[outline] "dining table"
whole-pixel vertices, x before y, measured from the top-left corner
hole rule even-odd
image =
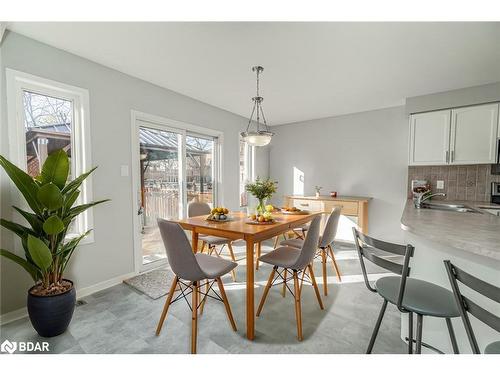
[[[246,335],[249,340],[253,340],[255,337],[254,284],[255,271],[254,263],[255,245],[260,245],[261,242],[287,232],[294,228],[302,226],[313,219],[316,215],[320,215],[322,212],[310,212],[299,214],[295,214],[273,213],[274,222],[270,223],[256,223],[248,218],[246,214],[242,212],[229,213],[229,220],[222,222],[218,222],[207,220],[207,215],[186,218],[177,221],[181,226],[184,229],[192,232],[192,249],[195,254],[198,250],[199,235],[210,235],[227,238],[233,240],[245,240],[246,246]]]

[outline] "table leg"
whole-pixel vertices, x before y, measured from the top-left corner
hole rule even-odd
[[[255,324],[254,319],[255,315],[254,310],[254,240],[251,238],[247,238],[246,241],[246,311],[247,333],[247,337],[249,340],[253,340],[255,335]]]
[[[193,253],[195,253],[196,255],[198,248],[198,242],[199,238],[198,232],[196,232],[193,228],[192,233],[192,245]]]

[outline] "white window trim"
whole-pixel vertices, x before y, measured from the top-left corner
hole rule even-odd
[[[26,90],[72,101],[74,105],[72,136],[72,157],[74,161],[72,165],[72,176],[77,176],[92,168],[91,153],[89,94],[88,90],[7,68],[6,69],[7,105],[10,161],[22,169],[27,171],[24,114],[22,91]],[[93,227],[93,210],[91,208],[77,217],[76,221],[78,232],[83,233]],[[89,176],[82,185],[79,202],[88,203],[92,201],[92,176]],[[80,244],[85,244],[94,242],[93,230]],[[21,199],[18,193],[13,192],[13,202],[20,203]]]
[[[224,139],[223,132],[200,126],[154,115],[135,110],[131,110],[131,165],[132,201],[133,229],[132,227],[134,246],[134,269],[136,273],[143,272],[158,266],[158,262],[154,262],[149,265],[143,266],[142,261],[142,255],[141,238],[138,230],[140,223],[137,213],[139,209],[138,199],[139,195],[139,162],[140,158],[138,122],[143,121],[149,123],[148,126],[160,130],[171,131],[179,133],[183,135],[180,147],[180,163],[184,163],[186,150],[185,139],[187,133],[196,133],[217,138],[214,151],[214,156],[217,161],[214,165],[214,180],[216,183],[214,186],[214,206],[222,205],[224,201],[223,166],[223,161]],[[184,165],[180,164],[182,182],[183,202],[187,197],[187,191],[186,180],[184,174]],[[184,207],[181,216],[187,217],[187,207]]]

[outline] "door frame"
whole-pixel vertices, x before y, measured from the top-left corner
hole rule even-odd
[[[145,266],[142,264],[142,253],[141,236],[139,232],[139,215],[137,215],[139,208],[138,195],[140,151],[139,142],[139,121],[147,122],[155,129],[179,133],[182,135],[182,139],[179,152],[180,156],[180,191],[182,198],[181,204],[187,200],[187,190],[185,172],[186,148],[186,134],[192,132],[217,138],[214,147],[214,152],[216,163],[214,163],[214,205],[217,205],[223,202],[223,183],[222,179],[223,173],[223,132],[155,115],[150,114],[135,110],[131,110],[131,169],[132,199],[132,224],[134,255],[134,269],[135,273],[145,272],[158,267],[166,263],[166,260],[153,262]],[[187,215],[187,206],[182,204],[181,219]]]

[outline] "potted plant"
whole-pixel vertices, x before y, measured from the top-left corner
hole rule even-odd
[[[246,191],[250,192],[259,202],[257,209],[258,213],[264,214],[265,210],[266,201],[276,192],[277,186],[277,181],[272,181],[268,178],[265,180],[261,180],[258,176],[254,183],[248,183],[245,185]]]
[[[29,273],[36,284],[28,290],[27,306],[30,319],[37,332],[44,337],[51,337],[61,334],[67,329],[74,311],[76,294],[73,282],[62,277],[72,255],[80,242],[90,231],[73,238],[67,238],[68,230],[76,217],[89,208],[108,200],[75,205],[80,193],[79,188],[83,182],[96,168],[89,171],[68,182],[70,162],[65,150],[57,150],[49,155],[43,165],[40,176],[33,178],[0,155],[0,164],[24,198],[32,212],[12,206],[25,219],[29,226],[2,219],[0,219],[0,224],[20,237],[24,253],[24,258],[4,249],[0,249],[1,255],[17,263]]]

